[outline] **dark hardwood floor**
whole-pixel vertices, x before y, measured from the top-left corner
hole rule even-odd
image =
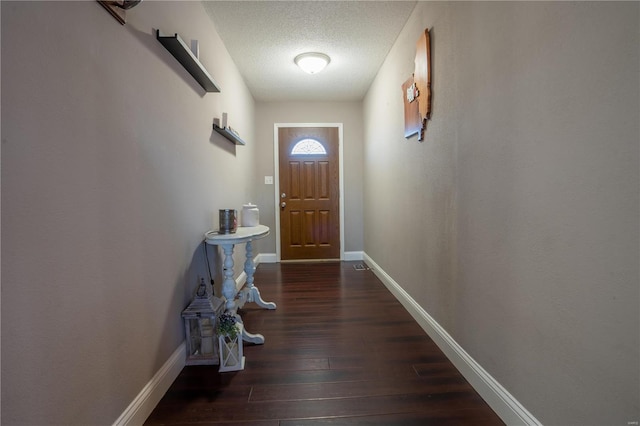
[[[247,331],[265,335],[265,345],[244,344],[246,363],[244,371],[218,373],[218,366],[189,366],[184,369],[147,420],[146,425],[191,425],[195,424],[264,426],[373,425],[503,425],[499,419],[400,304],[370,270],[358,271],[353,266],[362,262],[260,264],[254,279],[265,301],[277,303],[277,310],[265,310],[252,303],[247,303],[241,312]]]

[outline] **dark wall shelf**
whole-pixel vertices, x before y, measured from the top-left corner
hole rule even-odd
[[[180,37],[177,33],[172,36],[161,36],[160,30],[156,30],[156,35],[158,40],[178,61],[194,78],[207,92],[220,92],[220,88],[215,81],[193,53]]]
[[[234,144],[239,145],[245,145],[245,143],[238,135],[231,131],[230,131],[228,127],[223,127],[225,128],[220,127],[215,124],[214,123],[213,127],[215,131],[234,143]]]

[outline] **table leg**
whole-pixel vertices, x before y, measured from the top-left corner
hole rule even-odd
[[[237,291],[235,281],[233,277],[234,273],[233,267],[234,263],[233,257],[234,245],[232,244],[224,244],[222,246],[225,256],[223,266],[223,272],[224,278],[222,286],[222,292],[226,300],[226,310],[235,314],[236,311],[235,298]]]
[[[235,301],[236,295],[237,294],[236,283],[233,277],[234,273],[234,262],[233,258],[234,246],[233,244],[224,244],[222,246],[225,256],[223,265],[224,267],[224,276],[222,293],[226,299],[226,303],[225,307],[227,312],[231,312],[236,318],[239,323],[243,324],[242,330],[242,340],[256,344],[264,344],[265,339],[263,335],[259,334],[255,334],[248,332],[244,326],[241,316],[237,312],[238,307]],[[248,242],[249,250],[249,255],[251,250],[250,246],[250,242]],[[251,274],[251,282],[253,282],[253,271]],[[247,267],[245,263],[245,272]],[[252,262],[250,266],[254,266]],[[253,267],[252,271],[256,269]],[[249,274],[247,274],[248,278],[249,280]]]
[[[264,336],[260,334],[254,334],[247,331],[242,322],[240,315],[236,314],[237,321],[243,324],[242,335],[243,342],[244,341],[250,342],[256,344],[264,344],[265,340]]]
[[[273,302],[266,302],[262,299],[258,288],[254,286],[254,278],[255,268],[253,260],[252,243],[253,242],[249,241],[246,244],[246,260],[244,266],[244,270],[247,277],[246,280],[246,289],[244,290],[247,294],[247,301],[256,303],[259,306],[263,308],[272,310],[276,309],[276,304]]]

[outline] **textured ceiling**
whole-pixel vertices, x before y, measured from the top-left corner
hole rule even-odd
[[[361,100],[417,2],[393,1],[202,1],[206,10],[255,99],[259,101],[328,101]],[[331,57],[331,64],[320,73],[312,75],[302,72],[294,63],[294,56],[309,51],[323,52]]]

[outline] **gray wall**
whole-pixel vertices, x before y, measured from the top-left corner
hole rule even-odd
[[[456,339],[458,343],[544,424],[626,424],[639,419],[639,188],[639,3],[490,3],[441,3],[419,2],[365,98],[364,237],[366,252]],[[428,123],[425,142],[404,138],[400,86],[412,73],[416,39],[425,28],[431,29],[433,52],[433,119]]]
[[[345,234],[344,251],[363,251],[362,200],[363,189],[362,182],[363,161],[362,157],[363,141],[362,102],[257,102],[256,107],[256,125],[257,159],[256,173],[261,181],[256,201],[260,209],[260,222],[275,229],[275,194],[273,185],[264,185],[264,176],[276,176],[277,172],[274,168],[274,123],[343,123],[344,186]],[[263,241],[262,252],[276,253],[275,231]]]
[[[129,12],[127,26],[121,26],[96,2],[1,2],[2,23],[2,424],[112,424],[184,339],[181,312],[191,298],[199,275],[205,275],[201,244],[203,232],[217,225],[211,218],[218,208],[239,207],[254,196],[254,101],[199,2],[144,2]],[[154,27],[167,34],[179,33],[186,42],[198,38],[202,61],[223,89],[221,94],[206,93],[155,38]],[[211,121],[228,111],[230,122],[249,143],[238,148],[212,132]],[[220,270],[219,256],[212,265]]]

